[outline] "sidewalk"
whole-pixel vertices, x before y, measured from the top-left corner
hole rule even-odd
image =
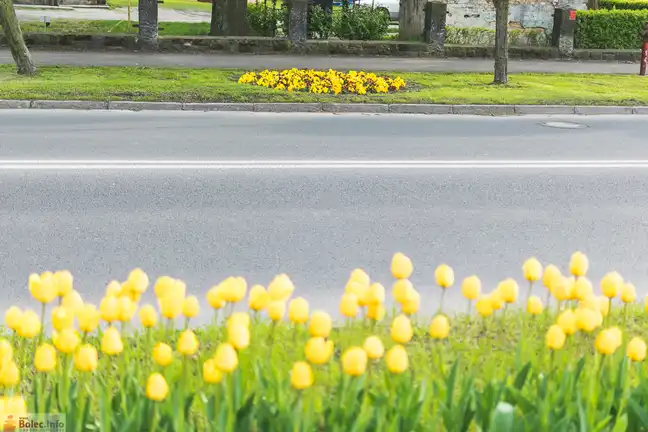
[[[454,72],[493,72],[493,61],[489,59],[446,59],[382,57],[335,57],[280,55],[216,54],[127,53],[105,52],[57,52],[32,50],[32,55],[38,65],[109,66],[134,66],[200,68],[271,69],[301,68],[386,71]],[[639,65],[630,63],[597,62],[509,60],[509,73],[531,72],[545,73],[636,74],[639,70]],[[13,60],[8,49],[0,49],[0,64],[12,64]]]
[[[17,18],[21,21],[39,21],[42,17],[46,16],[52,20],[62,19],[69,20],[126,20],[128,16],[127,8],[104,9],[94,8],[71,8],[51,9],[39,9],[35,8],[21,9],[16,9]],[[160,22],[210,22],[210,12],[187,10],[177,10],[165,8],[159,8],[158,13],[158,18]],[[137,20],[138,14],[138,6],[133,6],[131,10],[133,20]]]

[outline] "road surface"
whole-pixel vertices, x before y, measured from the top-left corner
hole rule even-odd
[[[648,258],[648,126],[641,117],[510,117],[506,118],[247,113],[4,111],[0,119],[0,267],[0,283],[5,289],[2,307],[10,303],[29,304],[26,283],[29,272],[69,268],[76,277],[76,285],[86,298],[96,301],[111,278],[124,279],[131,267],[142,266],[153,278],[165,273],[186,280],[189,290],[202,298],[209,287],[229,275],[245,275],[251,283],[267,284],[276,273],[289,272],[301,295],[334,312],[348,273],[357,266],[365,268],[374,279],[390,287],[389,260],[399,250],[412,257],[416,270],[412,280],[423,294],[425,310],[433,311],[439,295],[432,282],[435,266],[443,262],[454,266],[458,280],[477,273],[489,291],[505,276],[521,279],[520,266],[531,255],[565,267],[571,253],[579,248],[590,256],[594,283],[609,269],[616,269],[636,284],[641,295],[646,293]],[[447,304],[455,310],[465,308],[457,287],[450,289]],[[567,129],[542,126],[543,121],[560,121],[583,128]]]
[[[159,67],[259,69],[311,68],[328,70],[330,68],[344,70],[398,71],[427,72],[476,72],[493,73],[493,61],[488,59],[442,59],[383,57],[339,57],[317,56],[231,54],[183,54],[161,53],[86,52],[69,52],[59,51],[53,52],[31,49],[35,62],[39,65],[108,66],[136,66]],[[597,62],[509,60],[508,73],[581,73],[604,74],[637,74],[639,65],[631,63]],[[0,49],[0,64],[14,64],[9,50]]]

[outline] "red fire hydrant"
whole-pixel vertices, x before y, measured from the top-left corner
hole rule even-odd
[[[641,76],[645,76],[646,74],[648,63],[648,23],[644,24],[643,39],[643,43],[641,56],[640,73]]]

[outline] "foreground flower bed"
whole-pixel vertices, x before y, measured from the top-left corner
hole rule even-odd
[[[318,94],[338,94],[342,93],[363,95],[369,93],[386,93],[398,91],[406,85],[405,81],[399,77],[393,78],[385,76],[379,76],[373,73],[351,71],[346,73],[333,70],[321,71],[298,69],[293,68],[289,70],[275,71],[265,70],[261,72],[247,72],[240,77],[238,82],[242,84],[250,84],[289,92],[296,91],[303,91]]]
[[[456,288],[454,271],[441,264],[435,271],[437,290],[421,293],[408,281],[414,269],[408,257],[397,253],[390,264],[394,280],[389,291],[359,268],[352,272],[340,298],[339,314],[347,318],[336,327],[327,311],[311,310],[307,301],[297,296],[288,275],[278,275],[267,287],[249,286],[242,277],[229,278],[209,290],[206,299],[214,323],[192,330],[192,321],[200,313],[200,303],[181,281],[164,275],[152,283],[157,305],[140,304],[150,280],[142,270],[133,270],[124,283],[111,282],[98,307],[84,302],[73,286],[72,274],[64,271],[29,276],[29,290],[41,306],[37,310],[11,308],[5,312],[6,334],[0,345],[1,420],[28,412],[66,413],[68,430],[257,431],[318,430],[395,431],[495,431],[646,430],[648,426],[648,381],[645,374],[646,345],[640,336],[646,333],[645,304],[637,304],[636,289],[613,271],[600,281],[601,294],[587,278],[587,256],[577,252],[572,257],[565,277],[557,267],[530,259],[523,264],[521,289],[515,279],[507,279],[485,294],[477,276],[466,276]],[[443,298],[450,289],[460,289],[472,314],[452,316],[444,313]],[[439,311],[427,321],[415,318],[432,296],[442,299]],[[384,306],[391,295],[398,307],[388,315]]]

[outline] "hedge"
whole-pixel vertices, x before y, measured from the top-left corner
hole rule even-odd
[[[591,11],[577,11],[577,24],[575,34],[575,47],[583,49],[639,49],[642,44],[642,36],[644,24],[648,21],[648,10],[595,10]]]
[[[610,10],[614,9],[621,10],[648,10],[648,0],[600,0],[600,9],[606,9]]]

